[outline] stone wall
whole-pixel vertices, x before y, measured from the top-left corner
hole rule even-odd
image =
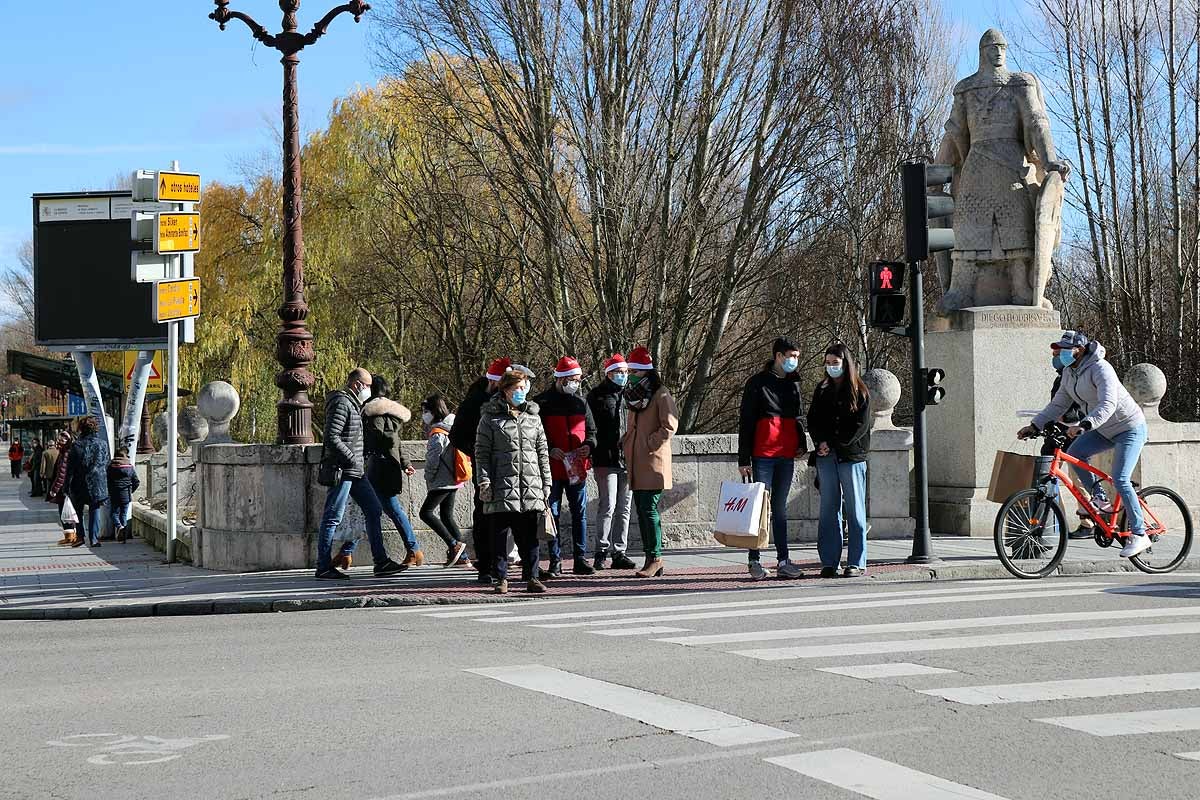
[[[193,553],[199,551],[198,565],[213,569],[264,570],[307,567],[315,563],[315,546],[326,490],[315,482],[321,446],[213,444],[200,447],[201,519],[193,535]],[[661,506],[667,548],[717,547],[711,533],[722,480],[738,480],[735,435],[678,436],[673,440],[674,489],[664,495]],[[911,432],[891,427],[876,432],[868,472],[872,537],[911,537],[913,523],[908,514]],[[819,496],[813,485],[814,470],[800,461],[788,501],[789,541],[804,542],[816,539]],[[429,559],[441,561],[446,547],[416,516],[426,491],[423,476],[425,442],[406,442],[405,455],[417,469],[399,498]],[[364,527],[361,512],[351,503],[337,536],[363,536]],[[470,489],[458,492],[457,520],[464,533],[469,533],[472,501]],[[404,553],[401,539],[385,516],[385,535],[390,551]],[[641,553],[636,519],[631,522],[630,553]],[[594,523],[597,493],[594,483],[589,479],[589,515]],[[361,559],[369,558],[366,541],[361,543]],[[564,507],[562,526],[568,525],[569,513]],[[589,531],[589,543],[595,545],[594,529]]]

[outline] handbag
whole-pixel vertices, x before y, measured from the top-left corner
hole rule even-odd
[[[330,461],[322,461],[319,466],[318,470],[317,479],[318,484],[325,487],[332,487],[340,485],[343,481],[343,468]]]
[[[557,539],[557,529],[553,514],[547,506],[538,519],[537,533],[539,541],[548,542]]]

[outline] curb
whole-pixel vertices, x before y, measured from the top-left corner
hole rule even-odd
[[[0,620],[40,621],[280,613],[307,611],[399,607],[473,605],[526,602],[535,598],[516,595],[491,595],[443,597],[425,595],[369,594],[352,597],[325,597],[286,599],[239,598],[235,597],[190,601],[169,601],[120,605],[79,605],[48,608],[0,608]],[[876,583],[951,581],[956,580],[1013,578],[1001,564],[932,565],[875,574],[849,582],[860,585]],[[1110,560],[1066,562],[1060,566],[1053,577],[1139,572],[1129,561]],[[1200,570],[1200,558],[1185,560],[1179,570]]]

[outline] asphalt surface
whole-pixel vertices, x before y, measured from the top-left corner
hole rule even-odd
[[[1,798],[389,798],[753,798],[1196,798],[1200,763],[1178,755],[1200,751],[1200,575],[1169,576],[1096,575],[1031,582],[1008,581],[867,584],[816,580],[746,592],[607,599],[564,598],[513,605],[114,620],[0,622]],[[922,674],[862,678],[820,670],[874,666]],[[1091,720],[1094,715],[1147,711],[1164,714]]]

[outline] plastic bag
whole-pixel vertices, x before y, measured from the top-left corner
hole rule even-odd
[[[586,478],[586,458],[580,451],[576,450],[565,454],[562,463],[567,474],[570,485],[577,485],[583,483]]]
[[[78,515],[69,497],[64,499],[60,520],[64,529],[74,527],[79,521]]]

